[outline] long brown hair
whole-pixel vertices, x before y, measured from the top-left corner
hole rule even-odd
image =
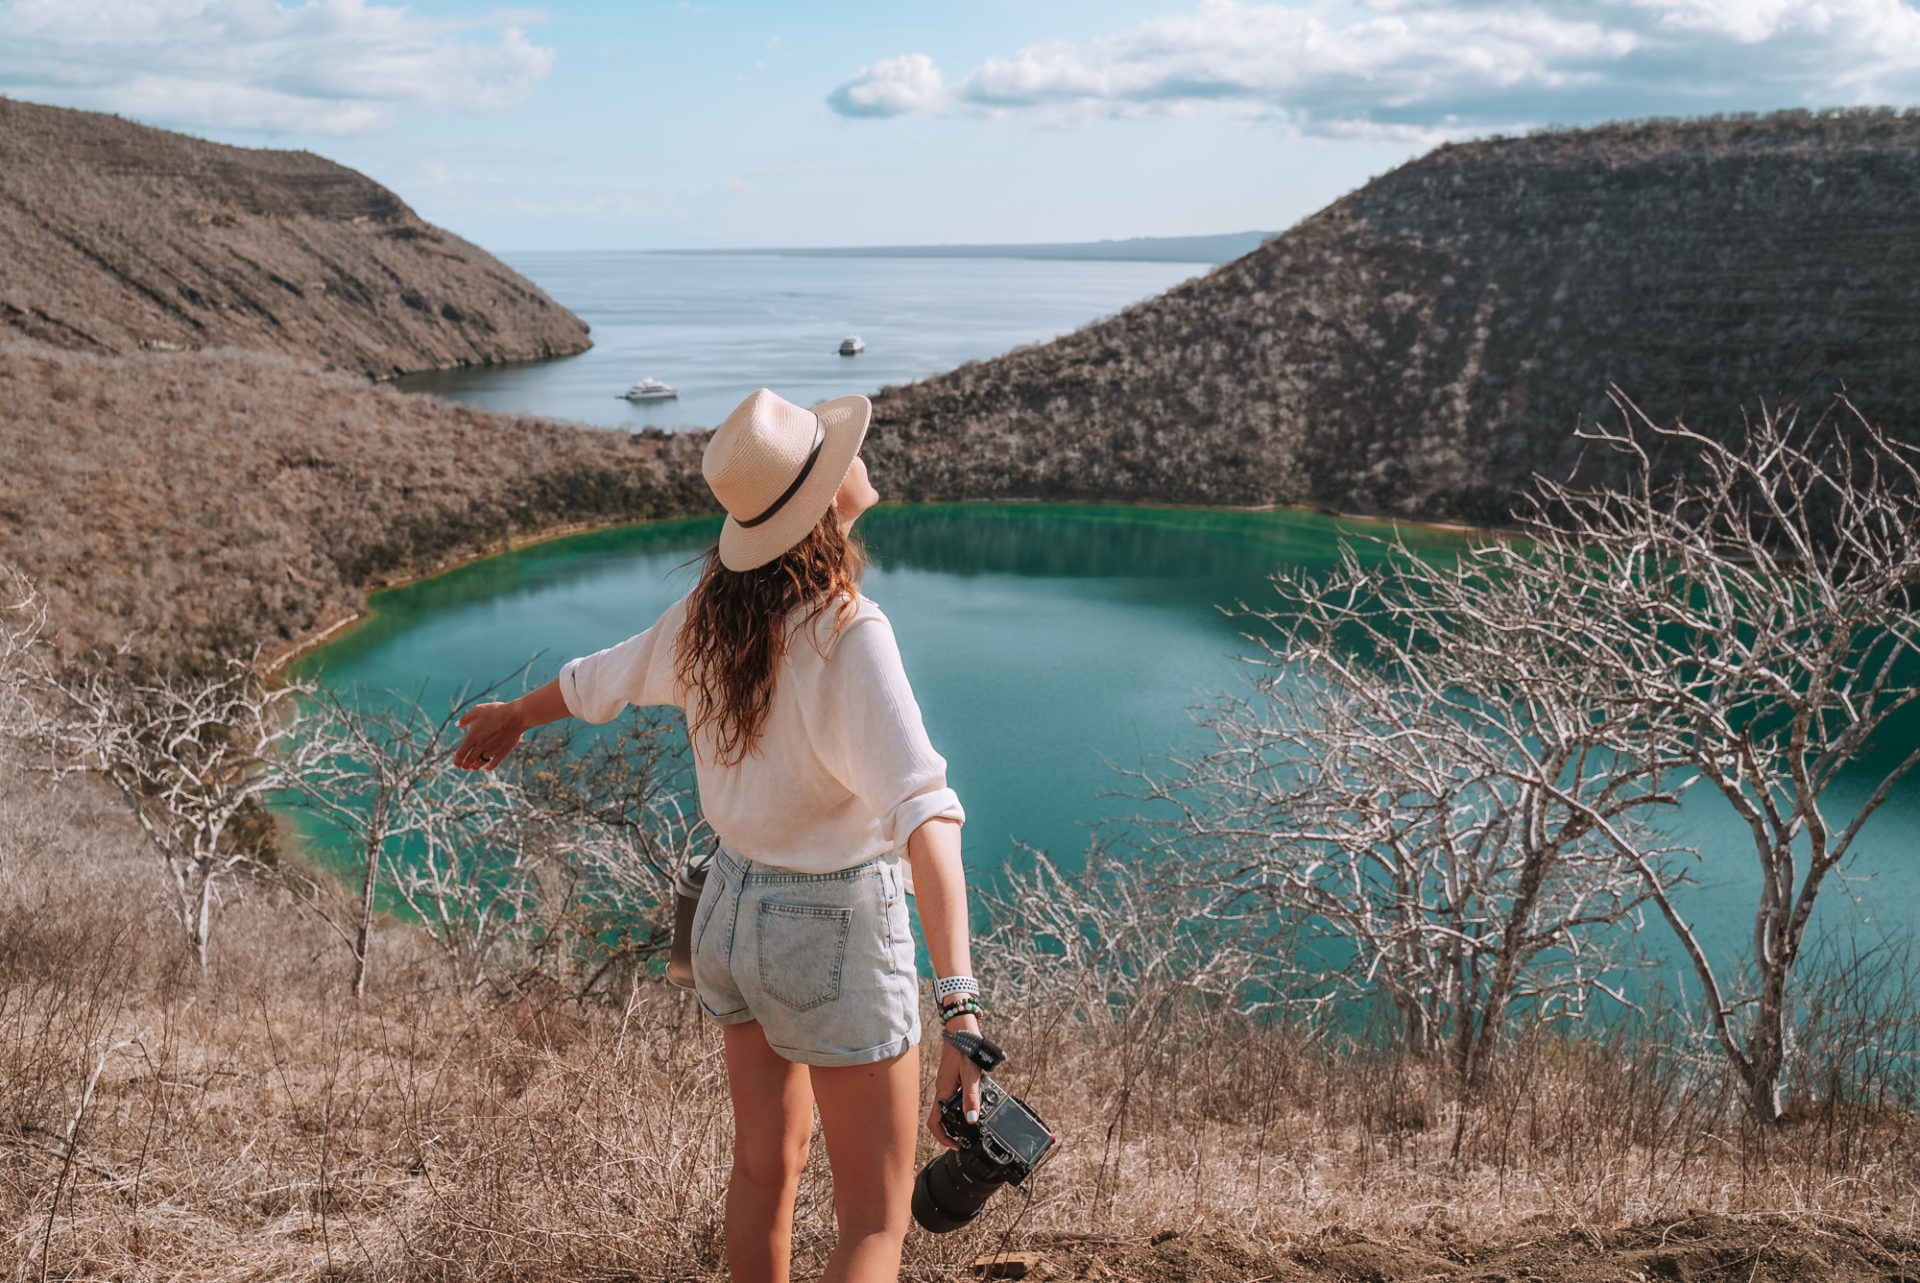
[[[835,636],[852,616],[865,564],[864,550],[831,508],[797,545],[766,565],[737,573],[721,563],[717,546],[708,552],[700,581],[688,598],[686,619],[675,644],[676,675],[689,692],[690,734],[710,727],[719,763],[736,763],[755,752],[789,637],[833,606]]]

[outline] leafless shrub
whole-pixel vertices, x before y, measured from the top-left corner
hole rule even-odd
[[[1673,799],[1660,789],[1658,771],[1619,756],[1616,726],[1586,713],[1580,675],[1474,662],[1478,653],[1440,645],[1402,627],[1382,601],[1425,590],[1424,578],[1452,573],[1395,547],[1382,567],[1349,551],[1341,567],[1324,581],[1279,576],[1280,606],[1255,612],[1265,656],[1249,694],[1223,700],[1205,714],[1215,745],[1163,777],[1143,780],[1161,861],[1198,886],[1267,901],[1295,933],[1271,949],[1264,979],[1297,1012],[1315,1012],[1344,1000],[1390,1003],[1402,1046],[1417,1059],[1442,1054],[1457,1084],[1482,1078],[1517,1004],[1536,1020],[1580,1013],[1620,965],[1623,941],[1615,930],[1645,898],[1639,875],[1594,828],[1602,816],[1657,855],[1647,812]],[[1456,631],[1485,623],[1465,612],[1448,617]]]
[[[89,666],[43,679],[50,708],[39,725],[50,769],[57,778],[84,772],[109,782],[121,795],[162,862],[172,894],[172,906],[188,948],[203,969],[208,966],[213,922],[223,885],[260,860],[260,835],[246,833],[250,820],[257,826],[261,798],[283,786],[299,768],[284,750],[295,743],[291,701],[307,689],[298,684],[268,688],[248,664],[235,661],[222,675],[205,679],[189,675],[136,678],[108,665]]]
[[[473,808],[474,800],[447,759],[460,734],[454,723],[471,699],[458,699],[439,717],[429,713],[417,697],[394,692],[341,692],[319,688],[300,727],[300,765],[287,779],[291,798],[325,825],[329,836],[350,847],[357,884],[302,862],[285,862],[277,875],[347,946],[353,958],[353,987],[356,997],[364,996],[370,963],[370,942],[382,884],[393,869],[411,869],[415,851],[440,850],[438,829]]]
[[[1154,876],[1125,854],[1095,846],[1079,874],[1064,873],[1044,851],[1024,850],[1004,871],[1006,890],[980,895],[988,925],[975,947],[976,964],[990,979],[993,1010],[1011,1015],[1026,1034],[1021,1071],[1045,1080],[1057,1071],[1052,1059],[1062,1048],[1057,1031],[1072,1029],[1078,1041],[1106,1050],[1111,1059],[1087,1067],[1090,1078],[1076,1080],[1076,1090],[1091,1090],[1107,1103],[1098,1133],[1092,1204],[1109,1210],[1124,1183],[1122,1170],[1153,1112],[1141,1093],[1163,1079],[1182,1042],[1224,1046],[1243,1039],[1268,996],[1264,950],[1272,941],[1259,906],[1223,904],[1186,894],[1176,879]]]
[[[1882,769],[1863,800],[1838,802],[1830,786],[1919,695],[1920,470],[1914,455],[1840,401],[1818,419],[1769,410],[1749,424],[1743,440],[1729,447],[1680,425],[1657,425],[1623,399],[1621,429],[1593,428],[1585,435],[1626,458],[1631,484],[1613,491],[1545,483],[1525,541],[1484,545],[1470,575],[1421,583],[1441,590],[1402,609],[1404,621],[1452,644],[1448,613],[1465,604],[1501,625],[1476,641],[1492,663],[1543,651],[1558,657],[1556,670],[1588,673],[1588,706],[1631,727],[1619,748],[1647,770],[1684,771],[1728,802],[1750,835],[1763,889],[1754,911],[1751,993],[1737,992],[1700,946],[1643,843],[1593,811],[1593,827],[1641,871],[1644,889],[1671,926],[1703,989],[1706,1020],[1758,1119],[1777,1117],[1794,1003],[1793,976],[1821,890],[1851,854],[1860,830],[1920,759],[1918,748]],[[1655,469],[1655,449],[1687,455],[1682,469]]]
[[[613,974],[642,974],[666,946],[670,875],[708,835],[693,796],[691,766],[678,720],[638,715],[616,735],[533,735],[492,776],[458,771],[449,762],[459,713],[490,691],[464,696],[437,718],[412,697],[389,691],[323,696],[300,730],[302,768],[289,778],[292,793],[329,827],[322,848],[336,839],[351,847],[352,872],[344,881],[330,869],[287,862],[277,875],[354,952],[356,994],[365,991],[370,930],[382,907],[424,925],[464,990],[485,984],[500,992],[536,989],[581,998],[601,990]]]
[[[607,991],[613,976],[638,981],[664,953],[669,939],[673,873],[713,840],[698,807],[683,721],[678,714],[644,709],[623,722],[617,732],[572,738],[548,734],[524,744],[506,764],[530,821],[545,829],[554,857],[542,866],[538,929],[520,983],[538,981],[577,998]]]
[[[32,709],[26,696],[30,659],[39,644],[46,620],[45,603],[32,581],[10,563],[0,560],[0,729],[0,734],[17,735],[31,719]]]
[[[1920,1115],[1913,1110],[1920,1097],[1920,944],[1911,935],[1870,940],[1836,932],[1821,936],[1804,951],[1795,974],[1796,1011],[1790,1031],[1785,1078],[1797,1086],[1782,1115],[1817,1125],[1828,1144],[1840,1148],[1826,1159],[1835,1168],[1885,1161],[1920,1130]]]
[[[540,868],[551,858],[551,847],[539,826],[528,823],[513,789],[503,781],[481,772],[441,771],[431,797],[407,843],[383,847],[379,853],[389,885],[445,957],[460,991],[473,992],[497,965],[512,965],[498,955],[516,932],[530,928],[538,897]]]
[[[1180,897],[1178,883],[1149,873],[1127,852],[1095,845],[1079,873],[1066,873],[1044,852],[1023,847],[1004,871],[1005,890],[976,893],[988,920],[978,948],[996,972],[995,984],[1024,1011],[1043,1010],[1048,1020],[1065,1018],[1109,1029],[1165,1017],[1167,1006],[1184,997],[1221,1010],[1252,1012],[1262,1007],[1265,938],[1256,936],[1257,909]]]

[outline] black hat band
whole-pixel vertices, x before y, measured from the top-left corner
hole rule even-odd
[[[759,526],[777,514],[796,494],[810,475],[820,455],[825,441],[824,424],[815,414],[816,432],[812,449],[792,483],[766,510],[750,520],[736,520],[737,525],[744,530]]]

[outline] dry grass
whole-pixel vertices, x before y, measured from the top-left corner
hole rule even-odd
[[[160,908],[154,863],[110,798],[84,785],[53,789],[11,768],[0,783],[0,1256],[9,1279],[488,1278],[513,1279],[713,1278],[723,1273],[718,1216],[730,1152],[719,1038],[684,995],[644,980],[610,1004],[571,1005],[455,998],[439,963],[403,926],[386,926],[368,1000],[351,1001],[347,951],[289,906],[255,888],[227,907],[210,977],[188,965]],[[908,1276],[941,1279],[992,1245],[1231,1229],[1274,1244],[1325,1244],[1328,1232],[1437,1242],[1462,1229],[1483,1237],[1574,1225],[1586,1233],[1676,1212],[1817,1214],[1913,1232],[1920,1201],[1920,1119],[1896,1109],[1809,1110],[1806,1121],[1764,1133],[1745,1125],[1737,1102],[1654,1039],[1585,1043],[1543,1038],[1515,1049],[1489,1091],[1461,1108],[1425,1068],[1399,1058],[1345,1053],[1178,1004],[1091,1022],[1038,994],[1031,1004],[999,1002],[995,1027],[1015,1056],[1004,1079],[1032,1099],[1069,1142],[1025,1196],[1003,1193],[974,1233],[909,1240]],[[795,1277],[818,1271],[831,1244],[830,1180],[818,1156],[801,1193]],[[1004,995],[1017,982],[987,974]]]

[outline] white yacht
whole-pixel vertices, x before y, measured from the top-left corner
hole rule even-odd
[[[838,351],[840,355],[845,356],[857,355],[865,350],[864,341],[858,336],[848,336],[841,341]]]
[[[678,389],[654,378],[642,378],[620,395],[630,401],[651,401],[677,398]]]

